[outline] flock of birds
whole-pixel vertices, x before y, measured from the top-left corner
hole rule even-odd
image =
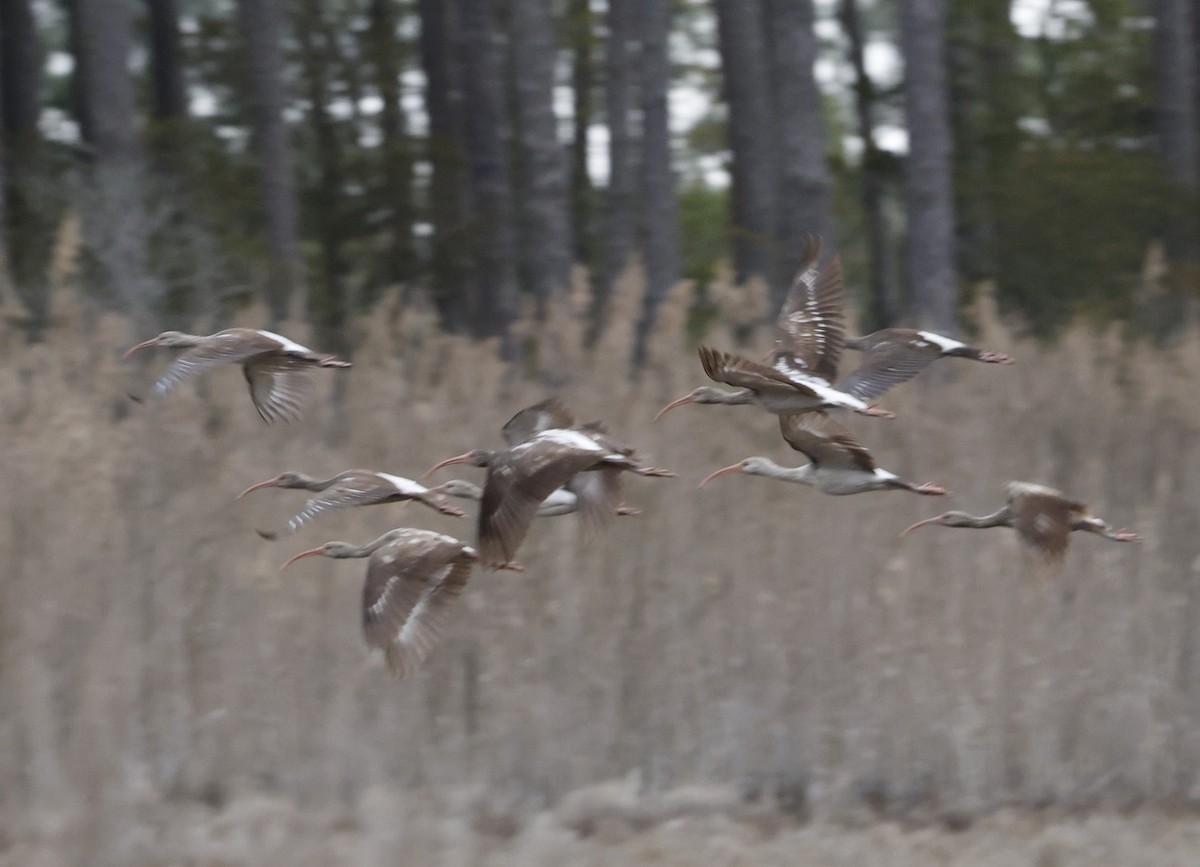
[[[356,468],[323,480],[291,471],[246,488],[238,497],[266,488],[300,489],[314,493],[281,532],[292,533],[329,510],[414,500],[445,515],[464,516],[450,497],[479,502],[474,546],[442,533],[410,527],[396,528],[361,546],[334,540],[293,556],[282,568],[307,557],[369,558],[361,606],[367,645],[382,650],[390,670],[402,677],[414,672],[440,638],[455,601],[463,593],[474,566],[522,571],[515,557],[535,518],[577,513],[591,531],[615,516],[641,514],[622,500],[623,474],[673,478],[673,471],[644,465],[632,448],[612,437],[601,422],[580,423],[559,400],[552,398],[518,411],[501,429],[507,448],[473,450],[438,463],[424,475],[458,463],[487,469],[483,487],[458,478],[430,488],[414,479]],[[869,401],[945,356],[1008,365],[1013,360],[928,331],[890,328],[859,338],[844,337],[842,264],[836,254],[820,266],[821,242],[814,237],[805,245],[804,262],[778,318],[775,347],[762,363],[703,346],[698,351],[705,375],[735,391],[703,386],[664,407],[655,419],[684,404],[753,404],[778,417],[783,440],[808,458],[807,464],[790,469],[758,455],[711,473],[699,485],[726,474],[744,473],[811,485],[832,496],[893,489],[934,496],[947,494],[940,485],[911,483],[877,466],[872,454],[829,414],[843,409],[878,418],[893,416]],[[298,417],[316,368],[346,368],[352,365],[265,330],[232,328],[205,337],[170,331],[132,347],[124,356],[152,347],[184,349],[152,388],[160,396],[195,374],[222,363],[241,363],[255,408],[267,423]],[[952,527],[1013,527],[1025,543],[1052,561],[1064,557],[1071,531],[1088,531],[1118,542],[1140,542],[1138,534],[1113,528],[1077,501],[1050,487],[1011,481],[1004,506],[985,517],[950,511],[914,524],[900,535],[932,523]],[[842,348],[862,351],[866,362],[835,385]],[[280,533],[257,531],[266,539]]]

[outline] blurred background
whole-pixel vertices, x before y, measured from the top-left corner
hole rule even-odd
[[[1194,864],[1200,847],[1200,412],[1195,401],[1200,373],[1200,6],[1181,0],[0,0],[0,401],[8,492],[0,508],[0,864],[983,864]],[[363,562],[307,562],[277,576],[284,559],[331,538],[361,542],[407,522],[471,538],[473,523],[397,506],[332,516],[279,543],[258,538],[297,511],[299,493],[235,494],[285,469],[325,476],[356,465],[414,477],[441,457],[499,443],[498,428],[514,410],[555,393],[680,477],[630,482],[626,499],[645,512],[588,541],[572,517],[539,521],[521,554],[525,575],[479,573],[423,671],[399,684],[364,650],[358,624]],[[806,488],[735,477],[695,490],[706,473],[754,453],[797,464],[770,418],[754,410],[690,407],[650,424],[659,407],[705,381],[694,352],[698,340],[758,358],[810,232],[844,257],[850,330],[921,324],[1018,357],[1014,368],[949,363],[883,398],[897,420],[853,419],[853,430],[891,471],[950,488],[955,509],[994,511],[1010,477],[1056,485],[1146,537],[1141,547],[1076,537],[1062,575],[1048,578],[1006,532],[898,531],[945,506],[896,493],[832,499]],[[264,326],[356,362],[352,372],[327,376],[302,422],[265,428],[234,369],[221,369],[164,400],[136,404],[167,358],[118,362],[123,349],[167,327],[205,333],[233,325]]]

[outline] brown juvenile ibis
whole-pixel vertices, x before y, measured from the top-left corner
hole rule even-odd
[[[844,337],[844,320],[842,307],[843,285],[840,257],[836,255],[818,269],[821,239],[809,237],[804,252],[805,264],[795,279],[777,322],[775,346],[766,363],[760,363],[729,353],[703,346],[699,347],[699,356],[706,375],[712,380],[737,387],[738,391],[728,392],[708,386],[701,387],[667,405],[656,415],[656,420],[672,409],[689,403],[706,404],[755,404],[774,414],[795,414],[827,408],[845,408],[862,414],[891,418],[892,414],[834,386]]]
[[[879,490],[905,490],[924,495],[944,495],[947,491],[934,484],[913,484],[878,466],[870,452],[845,429],[820,412],[780,416],[780,427],[784,438],[792,448],[803,453],[810,459],[810,463],[794,468],[783,467],[766,457],[750,457],[736,464],[713,472],[700,483],[701,487],[721,475],[738,472],[814,486],[824,493],[834,495],[846,495]]]
[[[1115,530],[1103,520],[1090,514],[1086,505],[1052,488],[1028,482],[1012,481],[1007,484],[1007,502],[995,514],[975,516],[953,510],[919,522],[901,532],[902,536],[920,527],[934,524],[964,528],[1011,527],[1016,530],[1021,541],[1051,560],[1061,560],[1067,551],[1070,532],[1079,530],[1094,533],[1117,542],[1141,542],[1139,534],[1124,529]]]
[[[909,380],[934,361],[944,357],[966,358],[986,363],[1011,364],[1015,361],[1006,354],[982,350],[945,336],[928,331],[900,328],[888,328],[860,337],[847,338],[844,343],[846,347],[864,352],[867,361],[839,384],[842,389],[864,400],[877,396],[894,386]]]
[[[539,506],[535,517],[550,517],[576,513],[580,508],[578,494],[565,487],[559,487],[543,500]],[[482,500],[483,488],[467,480],[455,479],[438,485],[436,490],[448,496],[471,500],[478,502]],[[614,513],[618,516],[640,516],[642,510],[622,504],[617,507]]]
[[[623,485],[621,470],[608,470],[576,474],[561,488],[551,493],[539,508],[538,516],[556,515],[578,512],[586,525],[594,531],[603,526],[612,515],[640,515],[640,510],[622,505]],[[601,422],[577,423],[574,415],[558,398],[550,398],[516,412],[502,428],[502,436],[511,448],[547,430],[572,430],[585,436],[612,452],[633,458],[636,450],[616,441]],[[440,463],[426,472],[425,478],[436,470],[453,463],[465,463],[486,468],[497,452],[486,450],[474,450],[465,454]]]
[[[284,564],[281,571],[300,559],[313,556],[324,556],[336,559],[369,557],[362,599],[363,628],[368,646],[383,650],[389,669],[400,678],[406,677],[417,668],[440,638],[454,604],[464,590],[478,556],[474,548],[452,537],[423,529],[399,528],[389,531],[370,543],[360,546],[334,541],[296,555]]]
[[[439,463],[428,472],[453,464],[465,463],[488,468],[479,512],[477,542],[482,562],[495,567],[510,562],[528,532],[529,526],[545,499],[580,473],[616,473],[626,471],[653,477],[673,477],[675,473],[656,467],[644,467],[629,455],[613,451],[580,431],[565,429],[547,429],[506,450],[494,451],[477,449]],[[603,508],[595,509],[606,517],[615,513],[619,504],[609,501]],[[605,483],[599,486],[607,495],[614,487]],[[580,509],[584,507],[584,495],[579,496]]]
[[[448,493],[442,486],[430,488],[410,479],[370,470],[352,469],[340,473],[328,479],[318,479],[301,473],[287,472],[249,487],[238,495],[237,500],[254,491],[266,488],[296,489],[320,492],[320,496],[310,498],[299,512],[288,521],[286,532],[293,533],[307,522],[331,509],[410,501],[415,500],[446,515],[462,518],[466,513],[446,501]],[[266,538],[274,538],[275,534],[257,531]]]
[[[261,417],[268,423],[282,420],[290,421],[298,417],[311,388],[311,371],[316,368],[347,368],[353,365],[332,355],[322,355],[275,333],[261,329],[231,328],[208,336],[192,335],[176,331],[164,332],[129,349],[123,359],[145,348],[160,347],[186,350],[174,360],[165,373],[153,386],[152,393],[157,396],[164,395],[185,379],[219,364],[240,363],[249,386],[252,400]]]

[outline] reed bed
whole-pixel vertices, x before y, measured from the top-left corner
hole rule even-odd
[[[1013,368],[953,362],[883,397],[897,420],[850,419],[883,466],[916,481],[938,481],[955,494],[940,501],[894,492],[839,498],[769,480],[733,477],[696,490],[704,474],[754,453],[796,463],[770,418],[748,407],[684,407],[651,424],[658,408],[704,381],[683,326],[690,290],[680,285],[665,308],[647,366],[634,377],[627,367],[641,281],[633,271],[614,294],[608,326],[592,351],[582,348],[587,292],[581,278],[541,324],[523,323],[520,361],[504,367],[491,347],[440,333],[429,311],[394,301],[357,325],[355,369],[321,376],[320,393],[301,423],[267,428],[256,416],[236,369],[220,369],[165,399],[135,404],[167,357],[121,364],[120,351],[143,337],[120,317],[87,313],[60,292],[46,342],[26,347],[17,329],[0,325],[0,401],[8,494],[0,507],[0,863],[28,863],[32,845],[52,863],[181,863],[190,841],[223,834],[246,845],[203,850],[213,863],[262,863],[252,805],[261,802],[327,818],[333,825],[263,822],[264,832],[323,840],[317,863],[394,863],[397,853],[421,860],[419,822],[380,822],[381,803],[510,804],[512,816],[557,817],[571,794],[616,779],[648,799],[688,785],[720,785],[800,822],[859,816],[973,821],[1002,809],[1191,806],[1200,795],[1200,338],[1195,328],[1161,349],[1076,326],[1051,346],[1023,339],[982,302],[978,343],[1016,355]],[[360,465],[413,477],[447,455],[499,442],[499,427],[516,408],[557,393],[680,477],[629,481],[626,498],[645,512],[588,541],[572,517],[539,521],[521,554],[526,574],[477,573],[450,630],[417,677],[398,684],[360,642],[358,604],[364,564],[310,560],[278,575],[290,554],[333,538],[361,541],[407,523],[470,537],[474,525],[413,506],[351,510],[271,544],[252,530],[277,528],[302,500],[298,492],[264,492],[235,503],[240,489],[289,468],[321,475]],[[1076,533],[1062,575],[1046,575],[1006,531],[925,530],[899,541],[902,528],[945,507],[992,511],[1008,478],[1042,481],[1088,501],[1100,516],[1143,532],[1144,545],[1117,545]],[[752,327],[755,293],[723,288],[724,321],[705,340],[755,356],[769,347],[769,329]],[[373,856],[336,853],[337,827],[370,834]],[[237,323],[196,323],[193,331],[262,323],[261,311],[246,311]],[[307,341],[303,322],[282,331]]]

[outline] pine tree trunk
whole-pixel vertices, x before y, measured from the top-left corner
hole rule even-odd
[[[160,120],[177,119],[187,116],[187,107],[179,29],[179,0],[148,0],[150,41],[151,45],[151,71],[154,117]]]
[[[637,163],[637,144],[633,136],[631,116],[636,99],[637,82],[635,37],[636,13],[639,0],[609,0],[605,69],[605,113],[609,136],[609,175],[605,198],[603,229],[603,267],[601,277],[595,284],[592,338],[602,325],[614,284],[628,267],[635,246]]]
[[[416,253],[413,240],[414,211],[412,173],[412,150],[401,105],[400,74],[402,63],[402,44],[397,35],[395,0],[370,0],[368,11],[369,27],[367,49],[374,75],[375,84],[383,104],[380,116],[380,130],[382,142],[382,166],[390,218],[387,258],[384,274],[390,282],[402,280],[416,273]],[[362,300],[366,305],[375,302],[382,281],[370,281]]]
[[[733,253],[736,279],[740,284],[757,277],[772,285],[776,273],[773,247],[778,217],[778,153],[770,100],[770,85],[761,0],[716,0],[719,44],[724,78],[724,93],[728,107],[728,138],[732,154],[732,203]]]
[[[824,121],[820,94],[815,81],[816,42],[811,0],[765,0],[766,28],[770,52],[772,97],[780,164],[778,221],[775,236],[778,249],[778,269],[773,286],[772,311],[781,306],[792,279],[801,266],[805,236],[810,234],[827,235],[833,230],[828,207],[828,175],[825,158]]]
[[[467,160],[463,95],[463,73],[457,43],[459,0],[419,0],[419,11],[421,22],[420,43],[421,59],[426,81],[424,100],[429,121],[428,156],[432,171],[429,194],[429,219],[432,225],[431,293],[445,329],[458,331],[469,327],[472,299],[469,284],[473,258],[468,247],[467,186]]]
[[[461,54],[464,82],[467,151],[471,169],[471,200],[473,207],[473,247],[476,252],[475,282],[478,287],[473,314],[475,330],[481,336],[500,336],[503,357],[512,358],[511,327],[517,316],[518,308],[512,198],[507,145],[508,135],[503,110],[501,64],[495,41],[493,0],[461,0]]]
[[[33,18],[30,0],[0,0],[0,116],[3,120],[3,128],[10,142],[15,138],[34,134],[41,109],[41,82],[42,50],[39,35]]]
[[[572,54],[573,126],[570,161],[572,226],[574,230],[573,247],[573,260],[589,265],[593,265],[594,194],[588,167],[588,136],[592,121],[594,65],[594,19],[589,0],[571,0],[567,11],[569,38]]]
[[[1158,128],[1160,157],[1166,175],[1185,189],[1196,190],[1199,167],[1197,163],[1197,140],[1195,46],[1193,39],[1193,16],[1197,13],[1191,0],[1156,0],[1156,58],[1158,78]]]
[[[868,256],[869,299],[862,329],[868,332],[893,325],[900,319],[901,307],[899,287],[889,250],[884,204],[885,179],[881,170],[886,158],[877,146],[874,134],[874,111],[876,92],[865,66],[865,44],[857,0],[843,0],[839,12],[847,37],[849,59],[855,75],[854,84],[855,126],[863,145],[863,153],[860,168],[860,204],[862,209]]]
[[[543,0],[510,0],[510,28],[514,69],[520,169],[517,201],[520,211],[522,272],[540,307],[555,293],[566,290],[570,278],[572,233],[568,198],[567,151],[559,141],[553,103],[554,77],[557,49],[550,5]]]
[[[72,41],[76,54],[75,77],[76,104],[83,140],[94,156],[89,175],[90,193],[83,207],[83,237],[87,254],[94,266],[87,270],[95,291],[129,311],[146,325],[159,313],[160,288],[148,275],[146,256],[149,233],[143,199],[145,174],[135,126],[135,88],[128,64],[133,38],[132,8],[125,0],[73,0],[70,6]]]
[[[298,235],[298,211],[293,148],[284,114],[287,97],[283,79],[284,67],[283,44],[285,28],[282,0],[238,0],[243,33],[249,58],[250,78],[249,87],[253,109],[252,117],[259,168],[268,252],[271,258],[272,271],[266,299],[273,319],[279,321],[287,316],[289,301],[301,278]]]
[[[640,22],[641,46],[642,167],[642,219],[646,281],[642,314],[636,331],[633,357],[634,365],[640,365],[645,356],[647,339],[657,317],[658,310],[673,284],[679,279],[680,259],[675,178],[672,170],[668,104],[671,76],[669,45],[671,14],[670,0],[642,0]]]
[[[300,16],[296,19],[303,66],[303,76],[309,104],[309,118],[314,134],[318,176],[316,188],[311,192],[315,228],[321,251],[321,271],[310,283],[307,310],[324,346],[343,354],[346,350],[345,321],[348,307],[341,284],[343,274],[341,194],[343,185],[342,161],[336,126],[328,106],[331,99],[330,62],[335,53],[332,37],[324,20],[319,0],[304,0]]]
[[[909,140],[906,174],[907,257],[913,319],[920,325],[951,333],[957,331],[957,278],[955,254],[955,229],[951,170],[952,148],[944,57],[944,0],[902,0],[900,7],[903,49],[905,60],[905,109]]]

